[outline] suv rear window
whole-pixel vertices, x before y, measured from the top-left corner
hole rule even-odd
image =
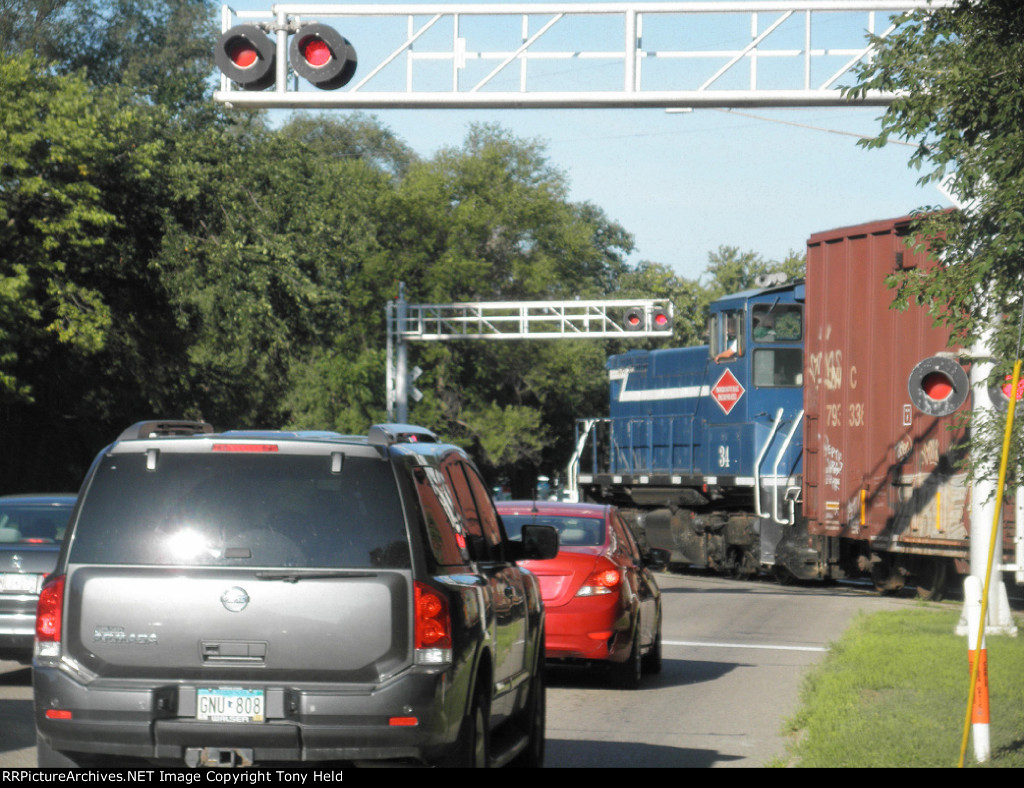
[[[69,559],[72,563],[173,565],[178,566],[274,566],[301,567],[409,568],[410,560],[404,519],[393,471],[388,464],[375,459],[346,457],[340,473],[331,472],[332,457],[279,454],[205,454],[161,452],[156,469],[147,471],[145,453],[104,456],[84,501]]]

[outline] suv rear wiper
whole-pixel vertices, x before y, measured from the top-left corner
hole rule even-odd
[[[378,576],[376,572],[368,570],[342,569],[313,569],[311,570],[284,570],[262,571],[255,573],[256,578],[268,580],[280,580],[293,583],[305,579],[317,579],[343,577],[350,577],[361,578]]]

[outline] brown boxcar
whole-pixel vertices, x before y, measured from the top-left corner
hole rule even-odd
[[[959,364],[958,349],[949,347],[949,331],[935,326],[925,307],[892,308],[894,293],[885,280],[898,270],[934,264],[926,254],[906,244],[910,216],[817,233],[807,244],[807,331],[805,357],[804,511],[810,535],[840,537],[840,555],[836,558],[847,574],[868,571],[880,588],[898,588],[909,575],[925,597],[938,594],[952,568],[967,569],[970,499],[965,473],[958,465],[966,432],[958,424],[971,399],[951,415],[928,415],[913,403],[908,384],[918,364],[944,358]]]

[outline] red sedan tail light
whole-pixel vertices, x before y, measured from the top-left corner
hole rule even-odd
[[[592,573],[580,588],[575,596],[582,597],[618,593],[622,577],[620,571],[614,568],[602,568]]]

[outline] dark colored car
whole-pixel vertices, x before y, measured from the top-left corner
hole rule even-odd
[[[527,525],[549,525],[558,529],[560,546],[556,559],[524,564],[538,577],[547,614],[546,655],[549,660],[582,661],[608,665],[621,687],[638,688],[643,673],[657,673],[662,667],[662,611],[660,591],[651,569],[667,562],[668,554],[660,549],[644,556],[633,534],[615,507],[607,505],[533,501],[502,501],[496,506],[512,539]]]
[[[28,662],[32,659],[37,601],[45,577],[52,572],[57,561],[60,544],[76,499],[74,494],[14,495],[0,497],[0,659]]]
[[[481,477],[463,450],[437,442],[432,432],[408,425],[377,425],[364,438],[323,433],[231,432],[216,434],[205,423],[155,422],[135,425],[99,454],[87,476],[55,573],[41,593],[33,676],[38,758],[40,766],[146,763],[171,766],[227,766],[396,760],[422,764],[481,766],[542,763],[544,747],[543,610],[536,578],[516,565],[519,559],[553,557],[558,549],[554,529],[534,528],[519,543],[508,540]]]

